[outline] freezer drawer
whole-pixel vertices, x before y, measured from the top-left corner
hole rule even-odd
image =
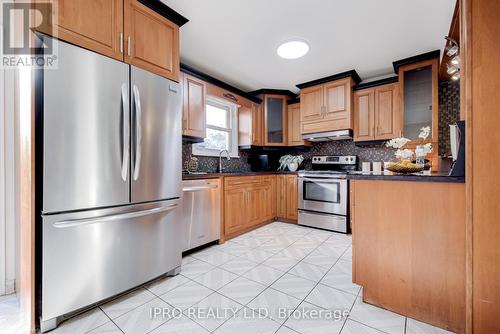
[[[184,231],[183,236],[183,251],[189,250],[216,240],[220,239],[221,217],[221,181],[218,179],[209,179],[205,180],[201,180],[183,181],[183,194],[182,211],[183,219],[182,223]]]
[[[129,203],[129,118],[129,66],[125,64],[69,44],[59,41],[58,62],[58,70],[38,70],[36,79],[43,88],[36,91],[43,96],[36,108],[40,111],[39,116],[43,121],[43,213],[51,213],[121,205]]]
[[[179,236],[183,232],[180,216],[180,199],[118,208],[43,216],[42,286],[42,321],[47,321],[112,296],[146,282],[179,267],[181,263],[181,242]]]

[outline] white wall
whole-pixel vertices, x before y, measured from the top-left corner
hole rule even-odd
[[[6,70],[0,69],[0,295],[13,293],[15,289],[16,258],[15,249],[15,173],[14,156],[15,152],[14,135],[15,128],[14,117],[14,70]],[[0,40],[3,33],[2,17],[0,15]]]

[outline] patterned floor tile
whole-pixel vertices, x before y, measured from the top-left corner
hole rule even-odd
[[[352,282],[352,265],[350,261],[339,260],[330,270],[321,281],[322,284],[350,293],[356,295],[358,294],[361,288],[360,286]]]
[[[240,275],[248,271],[258,265],[258,263],[247,259],[243,257],[239,257],[220,266],[223,269],[234,273],[238,275]]]
[[[305,300],[310,303],[321,307],[330,310],[349,311],[356,300],[356,296],[321,284],[318,284],[308,296]]]
[[[296,265],[299,261],[299,260],[289,257],[284,255],[280,252],[263,262],[263,264],[272,268],[285,272],[289,270]]]
[[[183,313],[187,316],[211,332],[215,330],[227,320],[235,316],[238,311],[244,306],[218,293],[214,293],[188,309]]]
[[[174,289],[160,296],[161,299],[177,308],[184,309],[195,304],[201,300],[205,298],[213,292],[213,291],[206,287],[196,282],[191,281]]]
[[[280,326],[280,324],[270,319],[265,317],[259,313],[245,307],[237,313],[236,317],[229,320],[218,328],[214,333],[219,334],[271,334],[275,333]]]
[[[99,327],[98,327],[91,331],[86,334],[122,334],[122,331],[111,321],[107,323]]]
[[[365,303],[359,298],[357,298],[349,317],[361,323],[380,330],[389,334],[404,334],[405,330],[405,317],[387,310]]]
[[[264,285],[244,277],[240,277],[227,285],[221,288],[218,292],[223,295],[234,300],[243,305],[245,305],[253,299],[264,290],[266,289],[266,286]]]
[[[321,252],[316,249],[305,257],[302,261],[308,263],[323,267],[330,268],[337,262],[340,256],[341,255],[333,254],[327,255]]]
[[[197,259],[186,265],[181,267],[181,274],[191,279],[206,273],[214,268],[215,267],[203,261],[197,260]]]
[[[212,252],[204,254],[201,255],[196,258],[200,260],[208,263],[214,266],[218,266],[237,258],[237,257],[221,251],[212,251]]]
[[[271,252],[267,252],[259,249],[253,249],[253,250],[249,252],[244,254],[242,257],[254,262],[260,263],[266,260],[275,254]]]
[[[285,273],[262,264],[241,275],[247,278],[255,281],[262,284],[266,285],[270,285]]]
[[[145,287],[154,294],[158,296],[164,294],[169,291],[178,287],[188,282],[190,280],[184,276],[180,274],[172,277],[167,277],[156,281]]]
[[[300,299],[304,299],[311,290],[315,287],[316,283],[310,280],[305,279],[291,274],[285,274],[270,286],[277,290],[292,296]]]
[[[101,306],[101,308],[112,320],[132,310],[137,307],[146,303],[151,300],[155,299],[156,297],[154,294],[147,290],[143,289],[139,289],[129,293],[117,299],[111,301]]]
[[[318,266],[302,261],[300,262],[288,272],[297,276],[317,282],[321,280],[328,270],[327,268]]]
[[[115,324],[126,334],[142,334],[147,333],[153,330],[169,320],[173,311],[172,307],[159,298],[153,300],[121,316],[114,320]],[[158,316],[152,316],[153,309],[161,310],[165,310],[165,317],[163,313]]]
[[[110,320],[101,309],[97,308],[93,309],[75,317],[68,320],[64,322],[58,327],[49,333],[56,334],[82,334],[86,333],[103,325]]]
[[[341,334],[382,334],[384,333],[373,328],[367,326],[355,321],[348,319],[344,325],[343,330],[342,328]]]
[[[453,334],[453,333],[437,327],[409,318],[407,318],[406,327],[406,334]]]
[[[341,316],[335,318],[331,311],[328,311],[317,306],[306,302],[302,302],[285,323],[286,326],[291,328],[302,334],[339,334],[346,319]]]
[[[201,326],[183,315],[182,316],[174,318],[157,328],[148,334],[208,334],[209,332]]]
[[[193,279],[197,282],[213,290],[217,290],[230,282],[238,277],[237,275],[228,271],[218,268],[216,268],[208,272]]]
[[[294,309],[300,304],[301,300],[271,288],[269,288],[263,292],[250,302],[247,306],[260,313],[264,312],[264,315],[281,324],[286,320],[286,317],[283,317],[282,310],[288,310],[292,311]]]

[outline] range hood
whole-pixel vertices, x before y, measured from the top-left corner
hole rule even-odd
[[[305,134],[302,135],[302,139],[305,140],[312,142],[337,141],[335,140],[349,140],[353,139],[352,130],[336,130],[338,131],[321,132],[317,133]]]

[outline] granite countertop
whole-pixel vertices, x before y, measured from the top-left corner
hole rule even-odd
[[[372,180],[395,181],[425,182],[437,182],[460,183],[465,183],[465,177],[459,177],[449,176],[448,173],[442,172],[435,172],[431,173],[425,172],[409,174],[397,174],[390,172],[384,172],[381,174],[377,174],[372,172],[366,173],[359,171],[354,172],[350,172],[347,178],[353,180]]]
[[[193,174],[183,174],[182,177],[183,180],[204,179],[209,179],[226,177],[243,176],[269,175],[280,174],[296,174],[299,172],[281,171],[260,171],[256,172],[250,171],[244,172],[238,172],[216,173]]]

